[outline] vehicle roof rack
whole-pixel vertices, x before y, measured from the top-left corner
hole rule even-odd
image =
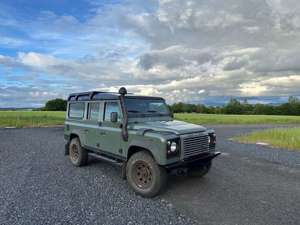
[[[111,99],[117,99],[119,95],[118,93],[113,92],[109,92],[93,91],[89,91],[91,92],[86,92],[74,93],[70,94],[68,98],[68,101],[81,101],[94,100]]]
[[[138,96],[134,95],[131,93],[127,93],[127,90],[124,88],[120,88],[119,93],[115,92],[111,92],[95,91],[84,92],[74,93],[70,94],[67,100],[70,101],[84,101],[103,100],[118,100],[120,95],[125,95],[132,98],[137,97],[149,98],[154,99],[163,99],[159,97],[142,96]]]

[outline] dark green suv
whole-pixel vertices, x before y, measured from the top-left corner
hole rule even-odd
[[[212,163],[212,159],[221,154],[215,151],[216,140],[216,136],[213,130],[207,129],[201,126],[174,120],[173,116],[163,98],[157,97],[139,96],[128,94],[125,88],[120,88],[119,93],[101,92],[88,92],[71,94],[68,99],[68,103],[64,135],[66,141],[67,141],[65,153],[70,156],[71,163],[76,166],[81,166],[86,164],[90,156],[122,165],[122,176],[127,179],[130,185],[136,193],[146,197],[152,197],[158,194],[162,190],[166,183],[168,173],[183,173],[198,176],[203,176],[210,170]]]

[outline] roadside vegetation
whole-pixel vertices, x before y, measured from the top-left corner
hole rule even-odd
[[[300,124],[300,116],[285,116],[263,115],[232,115],[210,114],[188,113],[178,113],[174,115],[176,119],[192,123],[199,124]]]
[[[65,112],[47,111],[0,111],[0,127],[36,127],[49,126],[62,125],[64,122],[65,116]]]
[[[241,143],[257,143],[262,142],[270,145],[270,146],[287,149],[292,150],[296,150],[300,151],[300,128],[278,128],[274,129],[269,129],[255,132],[241,136],[237,136],[232,139]]]
[[[300,124],[300,116],[276,116],[254,115],[228,115],[210,114],[188,113],[175,113],[175,119],[197,124],[262,124]],[[0,111],[0,127],[37,127],[48,126],[63,125],[65,117],[65,112],[61,111]]]

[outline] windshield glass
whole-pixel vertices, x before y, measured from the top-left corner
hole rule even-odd
[[[135,98],[125,98],[125,104],[128,114],[129,117],[150,116],[170,116],[170,112],[168,107],[164,100],[160,99],[155,99]]]

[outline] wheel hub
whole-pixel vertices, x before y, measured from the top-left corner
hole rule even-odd
[[[152,183],[153,178],[152,174],[152,170],[149,165],[145,162],[144,161],[140,161],[136,163],[133,170],[133,179],[137,186],[142,189],[146,189],[150,187]]]
[[[73,161],[77,161],[79,157],[79,150],[77,146],[76,145],[72,145],[71,147],[70,156],[72,160]]]

